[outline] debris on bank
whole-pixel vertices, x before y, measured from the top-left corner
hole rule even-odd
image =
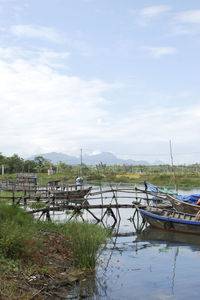
[[[72,253],[70,241],[57,232],[46,231],[41,234],[42,248],[39,252],[33,251],[27,259],[28,264],[24,263],[20,268],[15,267],[12,273],[1,274],[0,299],[5,300],[11,299],[16,300],[20,299],[39,300],[48,299],[52,300],[71,299],[76,299],[79,295],[72,295],[71,293],[75,285],[81,280],[86,280],[87,274],[81,270],[77,269],[73,267],[71,257]],[[8,286],[16,286],[14,290],[15,294],[13,298],[8,292]]]

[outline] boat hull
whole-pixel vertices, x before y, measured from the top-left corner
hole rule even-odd
[[[55,191],[54,196],[58,197],[73,198],[82,198],[88,194],[90,190],[90,188],[82,190],[66,191],[56,192]]]
[[[163,215],[158,215],[154,213],[140,209],[140,212],[144,220],[152,226],[152,227],[163,230],[178,232],[194,234],[196,234],[200,235],[200,222],[198,221],[187,220],[179,218],[167,217],[161,216]],[[192,217],[195,218],[195,217],[196,216]]]

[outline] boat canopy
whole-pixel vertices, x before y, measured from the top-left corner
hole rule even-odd
[[[176,191],[172,191],[164,188],[162,189],[159,188],[151,184],[147,183],[146,184],[147,188],[151,191],[157,193],[161,193],[165,194],[176,195],[177,193]]]
[[[175,196],[180,200],[186,202],[193,203],[191,204],[196,204],[197,202],[200,198],[200,194],[194,194],[186,196],[179,195]]]

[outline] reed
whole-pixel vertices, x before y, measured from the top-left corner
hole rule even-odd
[[[66,230],[66,234],[71,237],[73,253],[72,253],[73,261],[74,265],[83,269],[94,269],[101,249],[101,246],[106,243],[106,239],[110,236],[108,230],[104,229],[99,225],[93,224],[87,222],[81,223],[75,222],[71,222],[67,224]]]
[[[39,222],[40,230],[44,231],[48,230],[56,231],[62,233],[65,237],[65,238],[70,240],[72,250],[71,252],[73,265],[82,269],[90,269],[90,270],[94,269],[99,255],[103,245],[107,242],[106,241],[111,235],[109,230],[101,227],[100,225],[84,222],[83,223],[75,221],[71,221],[64,224],[58,224],[50,222]]]
[[[51,236],[51,232],[56,232],[61,233],[64,238],[65,239],[70,241],[72,257],[73,264],[78,267],[86,269],[94,269],[102,243],[103,245],[109,235],[108,230],[104,229],[100,226],[86,222],[83,223],[79,222],[70,222],[57,224],[52,222],[46,222],[36,221],[22,209],[16,205],[9,205],[0,201],[0,258],[11,260],[21,260],[30,258],[34,248],[39,252],[42,246],[39,242],[41,234],[47,230]]]

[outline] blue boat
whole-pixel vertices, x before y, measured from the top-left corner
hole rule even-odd
[[[200,223],[199,214],[195,215],[180,212],[172,210],[158,208],[156,207],[148,207],[145,209],[139,209],[140,212],[144,222],[146,221],[148,223],[153,227],[158,229],[176,232],[188,233],[192,234],[196,234],[200,235]]]
[[[152,199],[152,204],[161,203],[168,201],[171,203],[172,207],[178,211],[190,214],[197,214],[200,210],[200,194],[196,194],[186,195],[183,196],[178,194],[177,192],[168,190],[166,189],[162,189],[149,183],[145,182],[146,192],[147,190],[149,194],[153,196]]]

